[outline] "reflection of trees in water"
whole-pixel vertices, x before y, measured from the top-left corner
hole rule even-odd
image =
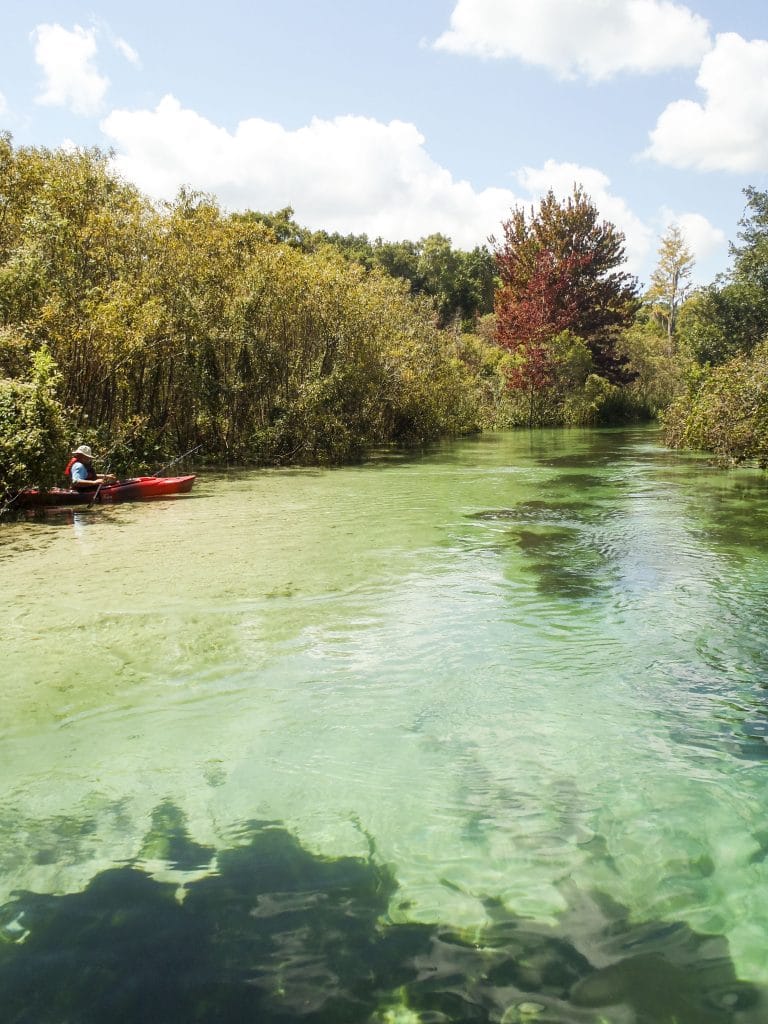
[[[388,907],[398,888],[393,873],[370,858],[323,858],[309,853],[284,829],[272,823],[253,823],[244,845],[216,854],[216,869],[178,889],[176,882],[156,881],[136,865],[103,871],[81,893],[57,896],[22,893],[0,912],[0,986],[5,1024],[147,1024],[245,1024],[250,1021],[367,1022],[587,1022],[633,1020],[641,1024],[716,1024],[765,1020],[765,1001],[757,988],[737,982],[724,940],[700,936],[681,923],[630,924],[625,910],[605,900],[575,894],[559,928],[514,916],[495,900],[486,900],[489,925],[471,935],[438,925],[385,923]],[[167,870],[190,872],[209,865],[214,851],[190,842],[181,815],[172,804],[157,808],[141,857],[163,860]]]

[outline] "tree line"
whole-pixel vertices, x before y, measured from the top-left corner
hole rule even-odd
[[[67,152],[18,147],[6,136],[0,140],[0,486],[6,494],[24,485],[58,483],[68,447],[77,439],[109,453],[113,472],[136,470],[202,443],[209,460],[261,464],[347,461],[380,444],[424,442],[442,435],[479,429],[480,413],[470,366],[460,356],[454,332],[443,330],[432,299],[401,277],[347,256],[339,245],[317,238],[299,245],[283,238],[267,217],[225,214],[211,197],[182,189],[173,202],[156,205],[110,171],[107,156],[97,150]],[[433,244],[427,239],[419,254],[419,274],[428,279]]]
[[[0,136],[0,491],[7,496],[22,486],[60,482],[61,467],[73,442],[88,442],[106,454],[115,473],[146,469],[201,443],[210,461],[261,465],[344,462],[388,443],[420,443],[449,434],[499,427],[620,422],[663,414],[671,443],[710,447],[731,459],[758,457],[744,427],[736,444],[724,439],[723,402],[749,388],[765,356],[768,273],[765,195],[752,190],[731,276],[689,295],[691,259],[677,228],[664,238],[651,288],[644,293],[625,267],[624,238],[598,211],[579,185],[563,203],[550,192],[535,210],[514,209],[499,238],[465,253],[440,234],[402,243],[309,230],[296,223],[292,211],[225,213],[212,197],[182,188],[173,202],[155,204],[111,171],[103,151],[16,147],[8,134]]]

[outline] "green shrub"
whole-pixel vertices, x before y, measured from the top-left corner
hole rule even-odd
[[[692,380],[689,393],[674,401],[663,417],[667,443],[673,447],[696,449],[712,452],[720,465],[736,465],[754,459],[761,468],[768,468],[768,342],[763,342],[749,355],[740,355],[717,367],[702,371]]]
[[[0,378],[0,493],[7,500],[19,490],[32,485],[50,485],[60,481],[67,452],[67,431],[64,413],[55,395],[57,376],[55,366],[47,351],[43,348],[35,355],[30,379],[22,380]]]

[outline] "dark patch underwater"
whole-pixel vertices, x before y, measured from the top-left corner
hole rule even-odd
[[[495,898],[483,901],[490,924],[470,933],[441,924],[392,923],[387,914],[396,901],[397,883],[391,870],[370,857],[325,858],[311,854],[288,831],[274,823],[252,823],[238,847],[216,853],[212,872],[182,885],[153,879],[136,863],[98,873],[82,892],[66,895],[19,894],[0,911],[0,989],[3,1024],[236,1024],[301,1021],[322,1024],[371,1024],[469,1022],[592,1024],[633,1021],[637,1024],[731,1024],[766,1021],[765,993],[738,980],[724,939],[699,935],[680,922],[630,922],[628,911],[605,898],[571,891],[568,910],[557,927],[513,915]],[[189,841],[181,813],[169,802],[157,808],[141,856],[166,854],[170,867],[197,865],[214,852]]]

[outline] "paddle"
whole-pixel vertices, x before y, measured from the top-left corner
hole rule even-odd
[[[90,509],[96,501],[98,497],[102,487],[105,483],[105,479],[103,477],[99,482],[99,483],[92,498],[88,504],[86,505],[86,509]],[[105,468],[109,471],[109,465]],[[105,476],[109,475],[108,472],[103,475]]]
[[[99,483],[92,498],[88,504],[86,505],[86,509],[90,509],[96,501],[104,482],[103,478]]]
[[[174,465],[203,447],[203,444],[201,443],[176,458],[170,462],[162,466],[161,468],[151,475],[157,477],[167,469]]]

